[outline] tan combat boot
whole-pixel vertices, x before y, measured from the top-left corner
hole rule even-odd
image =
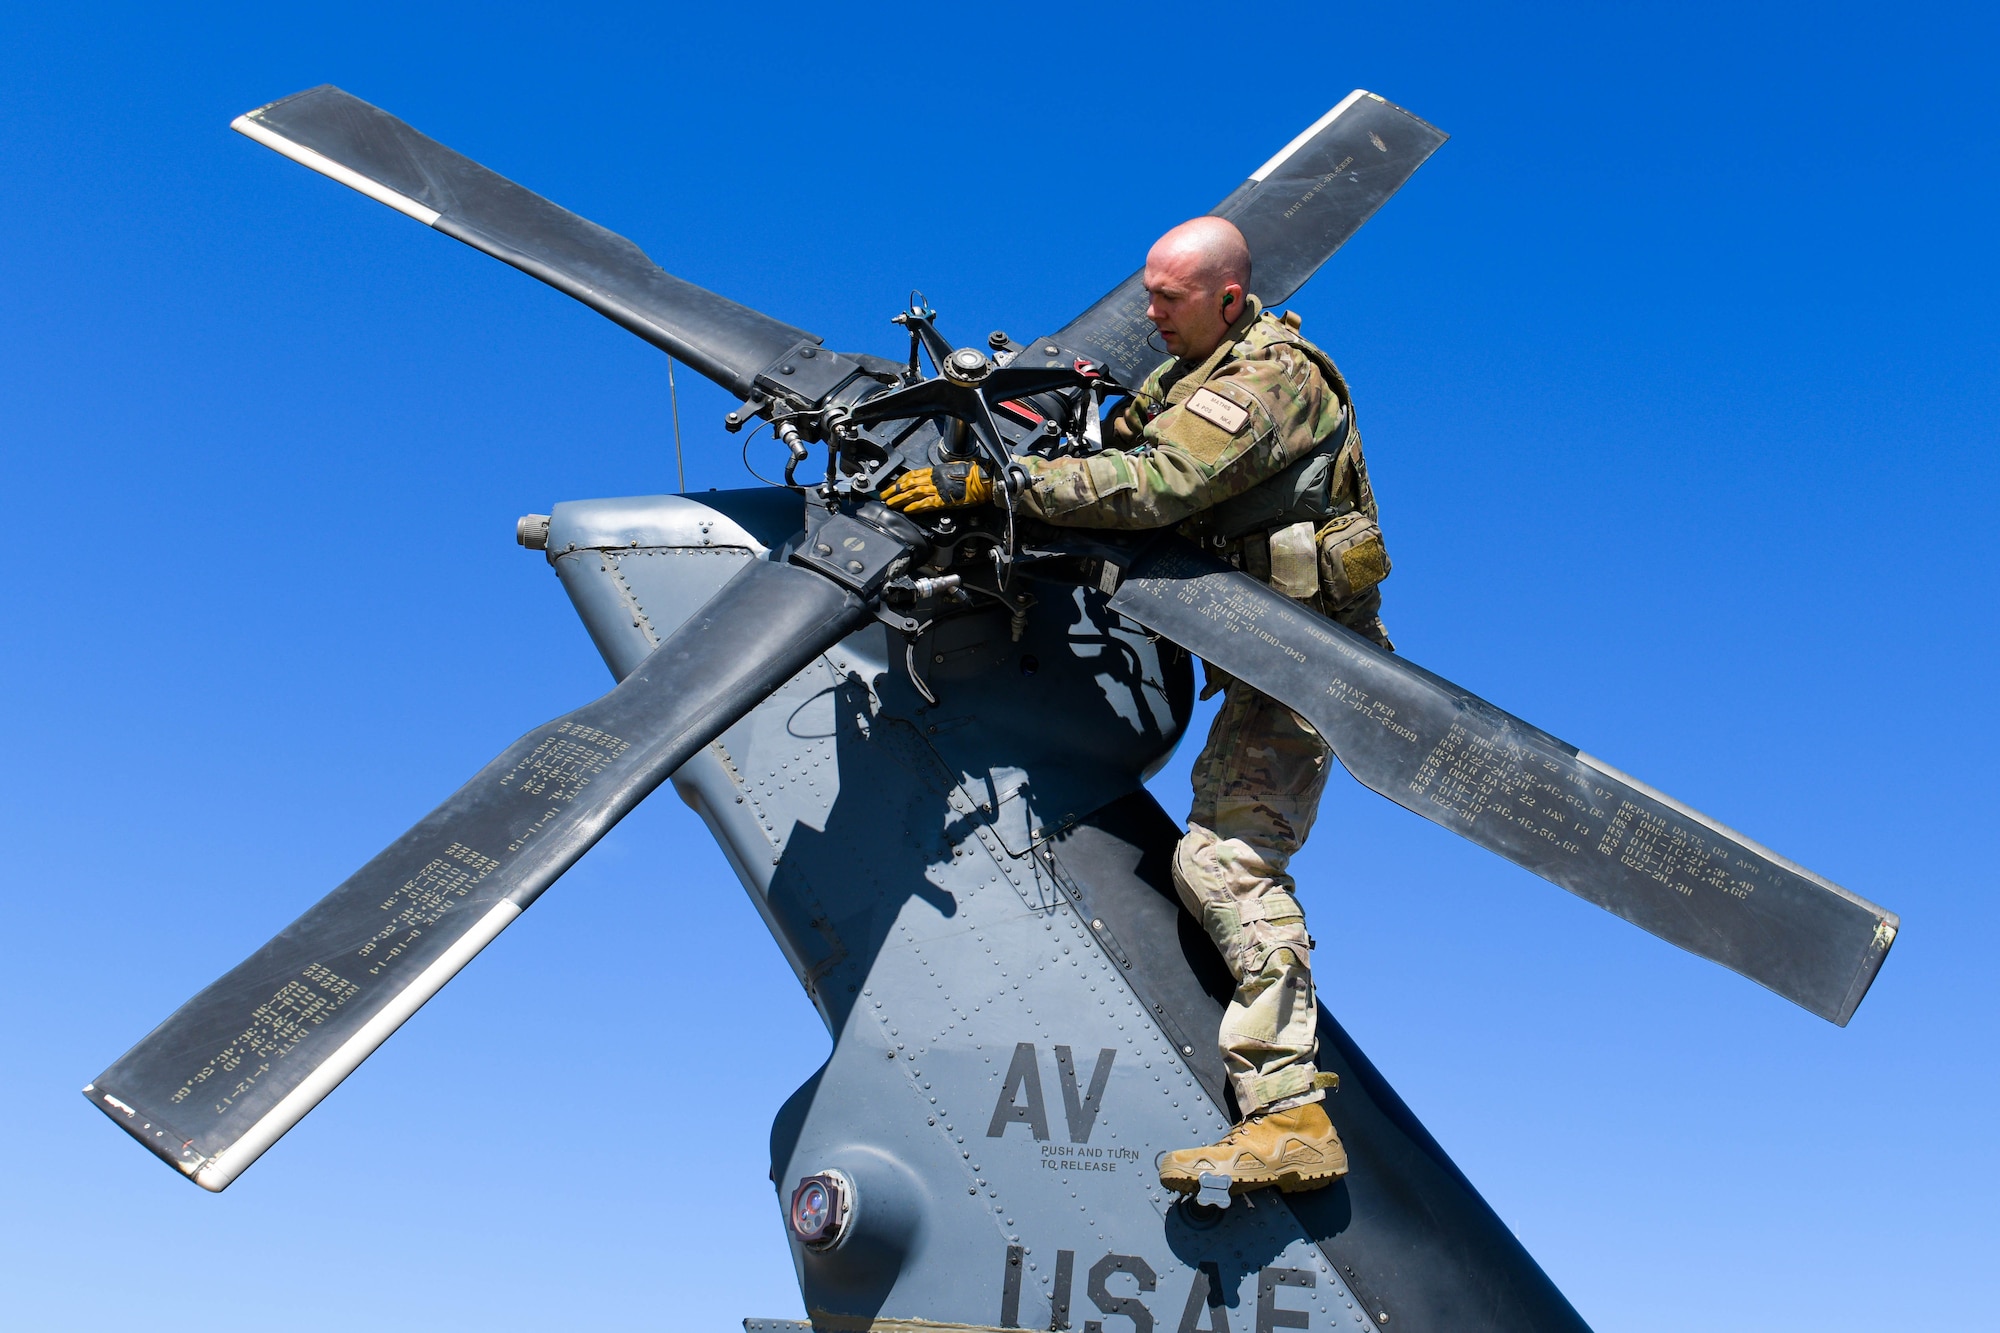
[[[1345,1150],[1321,1103],[1315,1102],[1276,1112],[1253,1115],[1237,1125],[1216,1145],[1175,1151],[1162,1156],[1159,1168],[1163,1186],[1188,1195],[1224,1184],[1232,1196],[1273,1185],[1288,1193],[1313,1190],[1330,1184],[1349,1170]]]

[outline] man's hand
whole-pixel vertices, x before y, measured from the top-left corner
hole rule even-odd
[[[986,503],[993,494],[993,485],[975,462],[957,462],[938,467],[914,470],[904,474],[882,492],[882,502],[896,510],[913,514],[945,509],[966,507]]]

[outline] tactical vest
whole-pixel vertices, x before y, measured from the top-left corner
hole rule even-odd
[[[1389,571],[1389,563],[1369,498],[1365,474],[1357,476],[1355,488],[1367,509],[1363,512],[1336,491],[1341,457],[1354,435],[1354,415],[1350,390],[1339,370],[1321,350],[1295,336],[1284,341],[1311,359],[1342,406],[1342,420],[1329,436],[1277,474],[1203,512],[1183,527],[1183,532],[1210,547],[1225,550],[1241,568],[1293,597],[1319,598],[1322,609],[1386,646],[1390,646],[1376,613],[1380,603],[1376,587]],[[1279,321],[1296,336],[1299,321],[1288,312]]]
[[[1342,420],[1331,435],[1284,469],[1238,495],[1216,505],[1189,521],[1185,531],[1208,544],[1226,544],[1253,533],[1265,532],[1308,521],[1317,525],[1351,511],[1352,505],[1334,496],[1338,459],[1353,430],[1353,410],[1349,388],[1339,370],[1321,350],[1296,336],[1285,341],[1314,362],[1342,405]],[[1296,334],[1297,319],[1288,312],[1279,322]]]

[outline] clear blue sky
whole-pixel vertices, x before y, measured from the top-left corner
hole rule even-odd
[[[898,352],[887,317],[920,286],[958,337],[1052,327],[1128,271],[1163,226],[1200,211],[1353,86],[1379,90],[1455,137],[1294,303],[1354,384],[1395,563],[1386,616],[1406,654],[1903,914],[1906,933],[1847,1031],[1649,937],[1357,788],[1338,784],[1300,870],[1330,1004],[1587,1318],[1603,1331],[1991,1327],[1998,1302],[1994,952],[1996,352],[1994,17],[1987,6],[1279,6],[836,6],[448,7],[412,4],[224,9],[19,5],[0,10],[0,485],[16,551],[0,593],[0,742],[9,758],[0,1019],[0,1323],[22,1328],[714,1329],[799,1309],[764,1169],[771,1112],[823,1059],[827,1039],[716,849],[669,792],[650,801],[239,1184],[214,1198],[173,1177],[89,1110],[75,1090],[174,1006],[288,922],[528,726],[601,692],[609,679],[545,565],[512,545],[512,519],[560,500],[673,487],[664,360],[582,306],[227,132],[236,113],[330,81],[643,245],[669,269],[859,350]],[[680,377],[691,487],[743,484],[720,390]],[[1187,753],[1158,786],[1182,810]]]

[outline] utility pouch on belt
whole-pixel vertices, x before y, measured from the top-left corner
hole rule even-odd
[[[1373,519],[1359,512],[1352,512],[1332,519],[1319,529],[1317,538],[1318,578],[1320,589],[1332,605],[1336,607],[1365,593],[1386,578],[1391,568],[1379,528]]]
[[[1300,521],[1272,531],[1268,539],[1269,565],[1269,583],[1276,590],[1295,599],[1309,599],[1320,590],[1320,574],[1314,524],[1310,521]]]

